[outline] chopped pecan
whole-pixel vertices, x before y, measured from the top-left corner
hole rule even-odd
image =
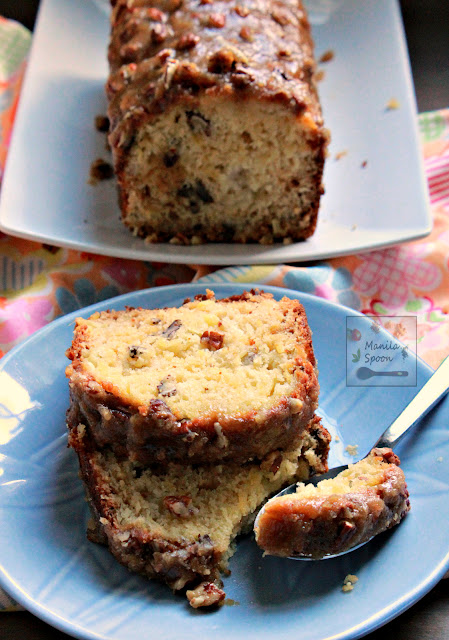
[[[203,133],[207,136],[210,136],[211,132],[211,125],[210,120],[204,117],[201,113],[194,111],[185,111],[188,125],[191,130],[197,133]]]
[[[169,375],[157,385],[157,389],[160,395],[164,397],[170,397],[176,395],[177,391],[173,378]]]
[[[177,50],[186,50],[194,48],[199,41],[200,37],[192,33],[188,33],[181,36],[176,46]]]
[[[230,80],[234,86],[238,89],[243,89],[249,86],[254,80],[254,76],[251,71],[246,69],[240,65],[236,65],[235,69],[233,71],[230,76]]]
[[[146,12],[148,17],[149,18],[154,21],[160,22],[164,21],[165,17],[164,13],[158,9],[154,7],[149,7]]]
[[[240,30],[239,34],[242,39],[249,42],[253,42],[254,40],[254,36],[253,32],[249,27],[245,26],[240,29]]]
[[[224,73],[231,71],[233,67],[237,61],[235,54],[231,50],[227,49],[220,49],[211,55],[208,60],[208,72],[215,73],[219,74]]]
[[[170,31],[165,25],[161,24],[155,24],[151,31],[151,38],[152,42],[156,44],[160,44],[170,35]]]
[[[181,496],[167,496],[163,499],[163,503],[166,509],[171,513],[176,516],[181,518],[185,518],[189,517],[198,513],[198,509],[191,506],[192,498],[186,495]]]
[[[225,599],[225,592],[213,582],[204,582],[192,590],[187,590],[186,595],[190,604],[194,608],[216,605],[220,604]]]
[[[226,22],[226,18],[224,14],[218,13],[211,13],[207,18],[207,22],[205,26],[213,28],[222,28],[225,26]]]
[[[160,334],[168,340],[171,340],[182,325],[181,321],[179,319],[175,319],[168,327]]]
[[[163,48],[156,56],[162,65],[168,58],[172,58],[176,55],[174,49],[166,48]]]
[[[208,349],[216,351],[222,348],[224,340],[224,335],[214,331],[205,331],[201,337],[201,341]]]
[[[250,12],[248,8],[238,5],[234,7],[234,12],[241,17],[245,17],[248,16]]]
[[[271,15],[274,21],[278,23],[279,25],[284,26],[291,23],[291,19],[290,17],[286,11],[278,10],[274,10],[276,11],[272,11]]]

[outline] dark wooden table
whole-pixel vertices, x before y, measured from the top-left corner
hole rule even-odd
[[[407,39],[419,112],[449,107],[449,0],[401,0],[401,7]],[[377,631],[366,636],[367,640],[449,640],[449,579],[442,581],[424,598],[403,614]],[[0,640],[69,640],[69,636],[51,627],[27,612],[0,613]],[[38,6],[40,0],[0,0],[0,15],[13,18],[21,22],[29,28],[33,28]],[[377,0],[359,0],[363,2],[374,2]]]

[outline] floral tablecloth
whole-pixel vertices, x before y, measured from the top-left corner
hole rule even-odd
[[[57,317],[95,302],[137,289],[198,280],[207,283],[231,281],[285,287],[322,297],[374,316],[417,316],[417,354],[435,369],[449,352],[449,109],[419,115],[422,149],[428,182],[434,224],[432,233],[423,240],[365,254],[349,256],[298,266],[283,265],[230,267],[221,269],[126,260],[89,254],[15,238],[0,233],[0,357],[25,338]],[[31,36],[28,31],[16,23],[0,18],[0,180],[3,172]],[[17,609],[9,597],[0,590],[0,611]]]

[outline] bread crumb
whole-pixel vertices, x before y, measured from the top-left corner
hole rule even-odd
[[[366,167],[368,162],[366,161],[368,160],[364,160],[363,162],[362,160],[361,167],[361,168],[365,168]]]
[[[345,578],[342,587],[342,591],[345,592],[349,592],[353,590],[355,584],[358,580],[357,576],[352,574],[348,574]]]
[[[324,80],[325,76],[325,71],[321,69],[320,69],[316,71],[315,76],[315,80],[316,82],[320,82]]]
[[[346,150],[345,150],[338,152],[335,156],[335,160],[337,161],[344,157],[348,154],[348,151]]]
[[[356,456],[358,453],[358,445],[347,445],[345,449],[349,455],[354,456]]]
[[[443,462],[443,458],[444,457],[440,456],[437,458],[437,462]]]
[[[355,231],[357,229],[357,225],[355,224],[354,223],[351,227],[351,231]]]
[[[101,158],[97,158],[91,165],[90,169],[89,180],[89,184],[96,185],[99,181],[108,180],[112,178],[114,174],[113,168],[111,164]]]
[[[386,109],[387,111],[399,109],[400,108],[400,104],[398,100],[394,98],[392,98],[387,102]]]
[[[320,63],[325,63],[333,60],[335,56],[335,54],[333,50],[327,50],[321,55],[318,61]]]
[[[109,120],[107,116],[105,115],[97,115],[94,121],[96,130],[104,133],[109,131]]]

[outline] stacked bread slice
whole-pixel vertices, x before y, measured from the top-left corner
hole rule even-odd
[[[263,292],[253,291],[219,301],[210,290],[177,308],[107,311],[76,322],[74,341],[67,354],[72,361],[67,370],[72,401],[68,412],[69,442],[78,454],[81,472],[94,516],[89,538],[106,544],[117,559],[131,570],[165,581],[174,591],[185,590],[192,607],[215,605],[225,598],[220,577],[235,549],[234,541],[238,534],[248,531],[260,506],[282,487],[326,469],[330,436],[315,415],[319,389],[310,332],[303,307],[297,301],[284,298],[278,302]]]

